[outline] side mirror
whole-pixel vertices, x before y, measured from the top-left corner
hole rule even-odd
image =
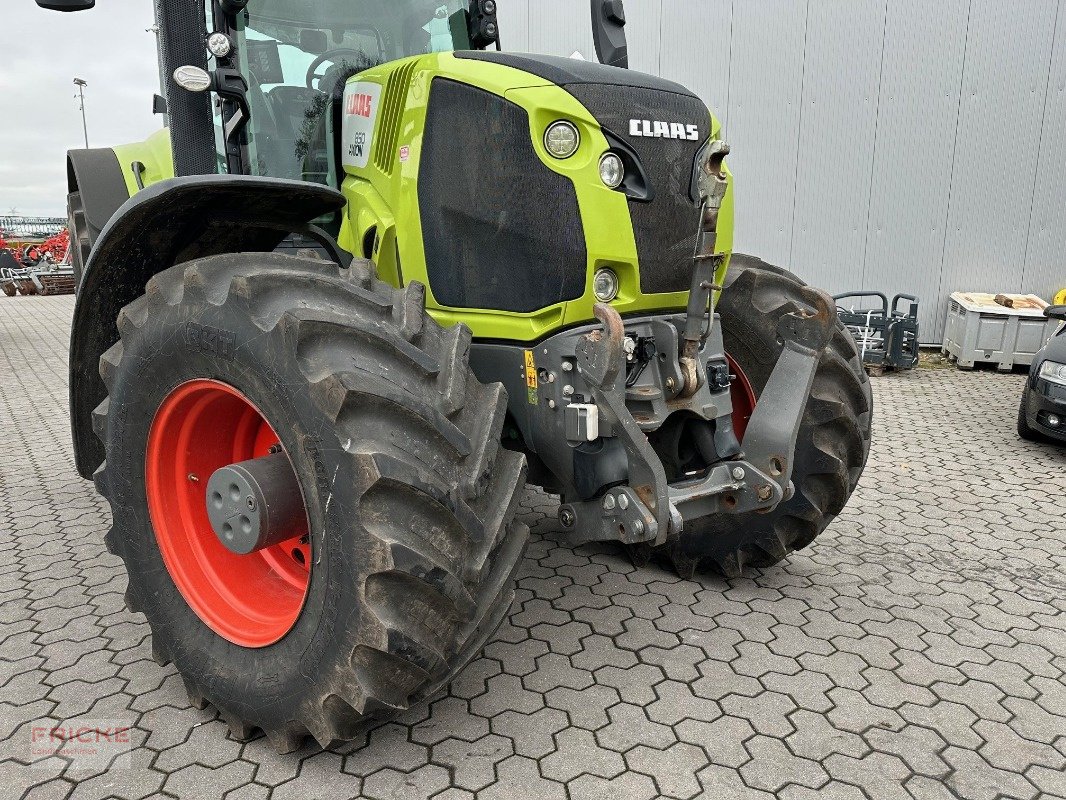
[[[622,0],[591,0],[592,12],[592,28],[597,57],[602,64],[624,68],[629,66],[627,41],[625,31],[626,19]]]
[[[1045,318],[1054,319],[1066,322],[1066,305],[1056,305],[1047,307],[1044,311]]]
[[[95,0],[36,0],[38,6],[44,9],[65,12],[73,12],[93,9],[95,5]]]

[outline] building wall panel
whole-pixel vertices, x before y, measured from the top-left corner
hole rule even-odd
[[[807,0],[746,0],[733,5],[730,79],[725,134],[733,149],[729,162],[736,179],[736,247],[782,265],[788,265],[792,242],[798,144],[808,13]]]
[[[1066,286],[1066,0],[1060,0],[1057,17],[1056,34],[1042,132],[1040,137],[1041,147],[1022,284],[1027,290],[1049,297]]]
[[[947,235],[939,298],[955,290],[1002,291],[1014,292],[1023,290],[1022,276],[1034,194],[1054,32],[1056,0],[1016,0],[1006,5],[999,0],[972,0],[947,225]],[[938,332],[946,317],[946,301],[938,309]]]
[[[866,289],[919,294],[922,302],[923,341],[940,342],[950,292],[967,289],[1034,292],[1047,297],[1066,284],[1066,0],[664,0],[627,0],[632,67],[676,80],[697,92],[720,119],[733,152],[729,162],[736,178],[736,250],[756,254],[832,291]],[[506,49],[595,57],[586,0],[499,0]]]
[[[805,52],[803,97],[796,177],[796,191],[792,249],[787,264],[809,282],[835,293],[854,288],[861,282],[869,210],[871,173],[878,126],[878,108],[887,0],[821,0],[811,3]]]
[[[970,0],[943,0],[933,5],[924,0],[892,0],[888,7],[869,218],[866,237],[863,275],[860,282],[865,288],[883,291],[890,297],[897,293],[917,294],[922,300],[920,324],[931,335],[936,327],[940,281],[953,157],[958,121],[967,22]]]

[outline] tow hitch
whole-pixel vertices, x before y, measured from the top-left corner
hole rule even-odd
[[[617,539],[628,544],[645,542],[659,545],[682,532],[685,521],[717,513],[735,514],[772,509],[792,495],[792,461],[801,421],[820,357],[836,326],[835,306],[828,295],[813,290],[807,297],[811,304],[783,317],[777,331],[784,347],[751,417],[738,454],[710,465],[700,477],[669,483],[662,463],[627,403],[625,325],[616,310],[605,304],[595,305],[595,315],[604,327],[587,333],[575,347],[576,367],[593,401],[584,411],[597,415],[596,434],[620,439],[628,464],[628,481],[608,489],[601,499],[567,503],[560,509],[560,519],[578,541]],[[669,371],[672,362],[683,383],[666,403],[667,413],[684,410],[711,421],[725,417],[716,403],[714,390],[721,390],[720,355],[709,344],[715,321],[714,303],[724,274],[725,256],[715,252],[717,216],[728,185],[722,161],[730,149],[722,142],[711,142],[698,165],[698,185],[702,203],[689,305],[685,320],[664,368]]]
[[[588,333],[576,347],[577,367],[598,409],[600,436],[607,432],[621,440],[628,461],[629,481],[608,491],[601,500],[563,505],[559,516],[577,541],[618,540],[630,544],[643,542],[661,544],[682,532],[685,520],[722,512],[735,514],[771,509],[791,495],[792,459],[799,427],[820,356],[834,329],[835,315],[831,298],[818,291],[815,308],[803,309],[784,317],[779,332],[786,345],[755,408],[743,440],[739,457],[713,465],[699,478],[669,485],[662,463],[626,404],[624,381],[623,322],[615,310],[600,303],[594,311],[605,328]],[[707,375],[701,360],[696,362],[698,379],[705,385]]]

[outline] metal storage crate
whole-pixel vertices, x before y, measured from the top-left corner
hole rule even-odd
[[[956,292],[951,295],[942,353],[956,359],[960,369],[972,369],[977,362],[995,362],[999,370],[1009,371],[1016,365],[1029,366],[1037,353],[1061,323],[1044,318],[1043,311],[1049,305],[1036,295],[999,295],[1009,298],[1016,307],[1008,307],[996,302],[997,295],[973,292]]]
[[[855,339],[859,347],[862,361],[870,375],[881,375],[887,370],[912,370],[919,362],[919,345],[918,298],[912,295],[897,294],[890,303],[885,294],[873,291],[860,291],[835,295],[838,317]],[[901,309],[901,303],[906,303],[906,307]]]

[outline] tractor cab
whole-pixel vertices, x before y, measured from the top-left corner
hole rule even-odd
[[[247,98],[251,116],[248,150],[250,173],[337,186],[337,171],[334,147],[333,100],[339,99],[346,78],[389,61],[435,52],[470,49],[471,41],[466,0],[332,0],[310,3],[294,0],[257,0],[237,14],[234,34],[237,68],[248,84]]]

